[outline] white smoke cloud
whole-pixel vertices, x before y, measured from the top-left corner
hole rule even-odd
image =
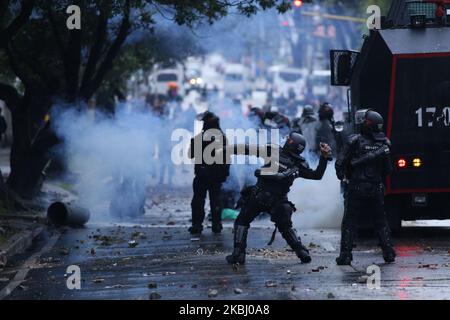
[[[146,189],[153,176],[160,180],[162,174],[173,174],[174,169],[171,165],[170,153],[165,149],[170,148],[170,123],[147,112],[142,112],[132,104],[127,104],[124,108],[119,108],[114,117],[107,116],[97,111],[94,118],[93,113],[76,111],[72,108],[66,109],[55,107],[52,113],[54,119],[56,133],[64,140],[64,153],[69,172],[76,177],[74,187],[79,197],[80,204],[90,209],[93,214],[93,218],[103,219],[108,217],[109,206],[110,202],[120,197],[120,207],[126,210],[133,207],[136,201],[136,197],[146,193]],[[168,168],[161,164],[170,164]],[[119,186],[125,182],[124,187]]]
[[[336,228],[340,226],[342,219],[344,207],[340,187],[340,181],[337,179],[334,168],[334,163],[329,163],[323,179],[319,181],[301,179],[297,179],[294,184],[289,195],[290,200],[295,204],[297,211],[293,216],[293,224],[300,229],[305,228]],[[314,169],[317,164],[311,164]]]

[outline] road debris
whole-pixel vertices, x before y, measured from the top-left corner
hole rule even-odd
[[[278,285],[276,281],[271,280],[267,280],[265,283],[265,286],[269,288],[273,287],[277,287]]]
[[[153,292],[149,295],[149,299],[152,300],[157,300],[161,299],[161,295],[155,292]]]
[[[134,241],[136,240],[131,240],[128,242],[128,246],[131,248],[136,248],[134,247],[138,246],[138,242]]]
[[[70,252],[69,249],[65,248],[60,248],[59,253],[62,255],[69,255]]]
[[[367,283],[369,277],[368,275],[364,275],[359,277],[358,276],[357,282],[361,284]]]
[[[243,292],[243,290],[239,288],[235,288],[234,291],[235,294],[242,294]]]
[[[422,264],[424,265],[419,265],[418,268],[425,268],[435,270],[433,269],[438,269],[438,265],[436,264]]]
[[[209,289],[208,292],[208,297],[213,298],[213,297],[217,297],[218,295],[218,291],[214,289]]]
[[[115,285],[109,286],[105,286],[105,289],[121,289],[119,288],[131,287],[128,285],[117,284]]]
[[[320,271],[325,269],[325,267],[323,266],[319,266],[317,267],[312,269],[311,271],[314,272],[320,272]]]

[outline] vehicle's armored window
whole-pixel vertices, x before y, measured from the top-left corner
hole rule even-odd
[[[436,6],[434,3],[414,2],[409,2],[408,4],[407,2],[407,7],[408,15],[425,15],[427,19],[434,19],[435,17]]]

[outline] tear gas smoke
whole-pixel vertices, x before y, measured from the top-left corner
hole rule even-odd
[[[171,125],[169,121],[161,119],[137,107],[137,103],[123,105],[112,118],[97,111],[94,115],[88,112],[83,112],[55,107],[52,112],[56,133],[64,140],[64,154],[68,171],[75,176],[75,183],[74,187],[79,197],[81,204],[89,208],[93,214],[93,218],[103,219],[107,213],[110,202],[120,197],[120,207],[125,211],[135,207],[140,198],[145,200],[146,188],[151,184],[163,183],[166,175],[169,183],[174,181],[174,168],[170,156],[171,145],[170,140]],[[177,175],[176,183],[182,183],[190,180],[187,173],[183,175]]]
[[[189,113],[180,113],[176,120],[161,119],[140,107],[138,101],[121,106],[113,117],[97,112],[94,117],[92,113],[54,107],[52,114],[57,134],[64,140],[64,152],[68,169],[75,177],[75,190],[79,196],[80,204],[91,209],[93,220],[109,220],[108,207],[111,202],[120,198],[120,207],[125,211],[132,211],[139,199],[145,200],[148,185],[174,184],[185,187],[190,186],[192,179],[192,167],[187,170],[187,166],[176,166],[172,163],[171,150],[173,144],[170,140],[172,130],[182,127],[193,127],[193,119],[184,119]],[[294,214],[294,224],[300,228],[322,228],[339,226],[342,210],[339,183],[330,164],[322,181],[308,181],[301,179],[296,181],[289,196],[291,201],[295,203],[300,213]],[[231,171],[232,176],[224,185],[225,189],[233,191],[236,199],[242,187],[256,183],[254,172],[261,165],[233,165]],[[234,110],[232,108],[210,104],[210,109],[220,115],[222,129],[245,129],[254,128],[255,124],[238,110],[234,113],[226,114],[218,110]],[[310,163],[314,166],[314,159]],[[189,118],[195,117],[193,113]]]
[[[340,226],[343,214],[343,199],[341,194],[340,183],[336,176],[334,168],[334,162],[328,164],[324,177],[321,181],[316,181],[301,179],[296,180],[289,195],[290,200],[295,204],[297,211],[293,216],[293,224],[300,229],[305,228],[336,228]],[[318,162],[310,162],[311,167],[315,168]]]

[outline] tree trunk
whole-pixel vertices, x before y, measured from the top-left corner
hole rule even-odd
[[[21,102],[12,112],[12,121],[13,137],[10,162],[11,170],[7,183],[10,188],[21,197],[27,199],[31,199],[39,192],[43,177],[42,172],[49,160],[49,148],[53,145],[47,141],[50,129],[49,124],[44,122],[44,118],[50,107],[51,103],[49,96],[41,90],[28,89],[24,98]]]

